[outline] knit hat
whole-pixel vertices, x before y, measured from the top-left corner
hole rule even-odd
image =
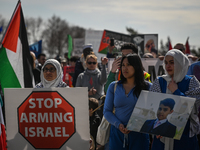
[[[93,50],[92,44],[85,44],[87,45],[83,45],[83,50],[89,48]]]

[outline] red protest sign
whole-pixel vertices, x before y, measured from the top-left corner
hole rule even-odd
[[[42,149],[44,148],[57,149],[61,148],[64,143],[75,133],[75,108],[64,98],[57,92],[43,91],[34,91],[28,96],[18,108],[18,116],[19,132],[33,147],[37,149],[41,148]]]
[[[63,69],[63,80],[69,87],[73,87],[72,82],[73,84],[73,77],[75,70],[75,66],[64,66]]]

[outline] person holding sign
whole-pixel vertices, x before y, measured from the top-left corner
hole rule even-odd
[[[41,77],[41,82],[36,85],[36,88],[43,88],[60,87],[67,87],[67,84],[66,83],[62,81],[63,73],[60,63],[57,60],[53,59],[48,59],[44,64],[41,70],[40,79]]]
[[[126,126],[129,120],[137,101],[140,94],[141,90],[148,90],[151,84],[147,81],[145,81],[143,73],[143,68],[141,60],[139,56],[135,54],[129,54],[126,56],[122,57],[121,65],[121,80],[117,82],[117,86],[115,92],[114,91],[115,81],[110,84],[107,91],[104,107],[104,116],[111,125],[110,135],[109,140],[109,149],[116,150],[130,150],[134,149],[139,150],[149,150],[149,138],[148,134],[141,133],[127,130]],[[115,107],[115,114],[113,114],[113,110]]]
[[[173,113],[173,110],[175,103],[174,99],[168,98],[161,101],[159,107],[157,111],[157,119],[150,120],[146,120],[141,129],[140,132],[142,132],[154,134],[160,135],[173,138],[175,135],[176,131],[176,127],[167,120],[167,116],[172,113]]]
[[[152,150],[169,150],[173,149],[174,150],[199,150],[196,134],[199,133],[199,120],[197,114],[198,116],[198,107],[200,104],[200,84],[196,78],[195,76],[190,76],[186,75],[188,69],[189,61],[186,55],[183,54],[180,50],[176,49],[172,49],[165,54],[163,68],[165,69],[166,75],[157,78],[154,82],[149,91],[164,93],[172,94],[182,96],[186,96],[196,98],[196,100],[193,109],[189,118],[186,125],[181,138],[180,140],[175,140],[171,138],[156,136],[154,136],[154,138],[152,146]]]

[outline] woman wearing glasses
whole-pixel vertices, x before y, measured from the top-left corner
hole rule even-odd
[[[62,81],[63,74],[60,63],[57,60],[53,59],[48,59],[44,64],[41,70],[40,79],[41,77],[41,82],[36,85],[36,88],[42,88],[59,87],[67,87],[67,84],[66,83]]]
[[[83,73],[79,74],[78,79],[77,77],[76,87],[88,87],[88,93],[89,97],[93,97],[97,99],[99,99],[103,94],[102,95],[103,89],[103,87],[107,79],[106,72],[105,64],[106,65],[108,61],[108,59],[106,58],[101,59],[102,65],[102,70],[100,71],[97,67],[97,57],[94,55],[88,55],[86,58],[86,66],[87,68]]]

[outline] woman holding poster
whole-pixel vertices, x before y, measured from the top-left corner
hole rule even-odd
[[[166,75],[157,78],[154,82],[149,91],[164,93],[172,94],[176,95],[192,97],[196,98],[196,103],[195,101],[194,107],[188,120],[185,128],[183,132],[182,136],[180,140],[175,140],[171,138],[162,137],[158,136],[154,136],[154,138],[152,146],[152,150],[199,150],[196,134],[199,133],[199,120],[197,114],[198,116],[198,109],[200,101],[200,85],[197,79],[193,76],[186,76],[189,64],[189,61],[186,55],[184,55],[181,51],[176,49],[171,49],[173,50],[168,51],[166,55],[165,55],[163,67],[165,69]]]
[[[109,149],[116,150],[134,150],[132,149],[141,150],[149,150],[149,138],[148,134],[141,133],[127,130],[126,126],[129,120],[136,103],[140,94],[141,90],[149,90],[151,83],[145,81],[144,76],[142,63],[139,56],[135,54],[129,54],[123,57],[122,57],[121,66],[121,80],[117,82],[117,86],[115,92],[114,91],[115,81],[110,84],[107,91],[106,98],[104,106],[104,116],[111,125],[109,141]],[[113,114],[113,110],[115,107],[115,114]]]

